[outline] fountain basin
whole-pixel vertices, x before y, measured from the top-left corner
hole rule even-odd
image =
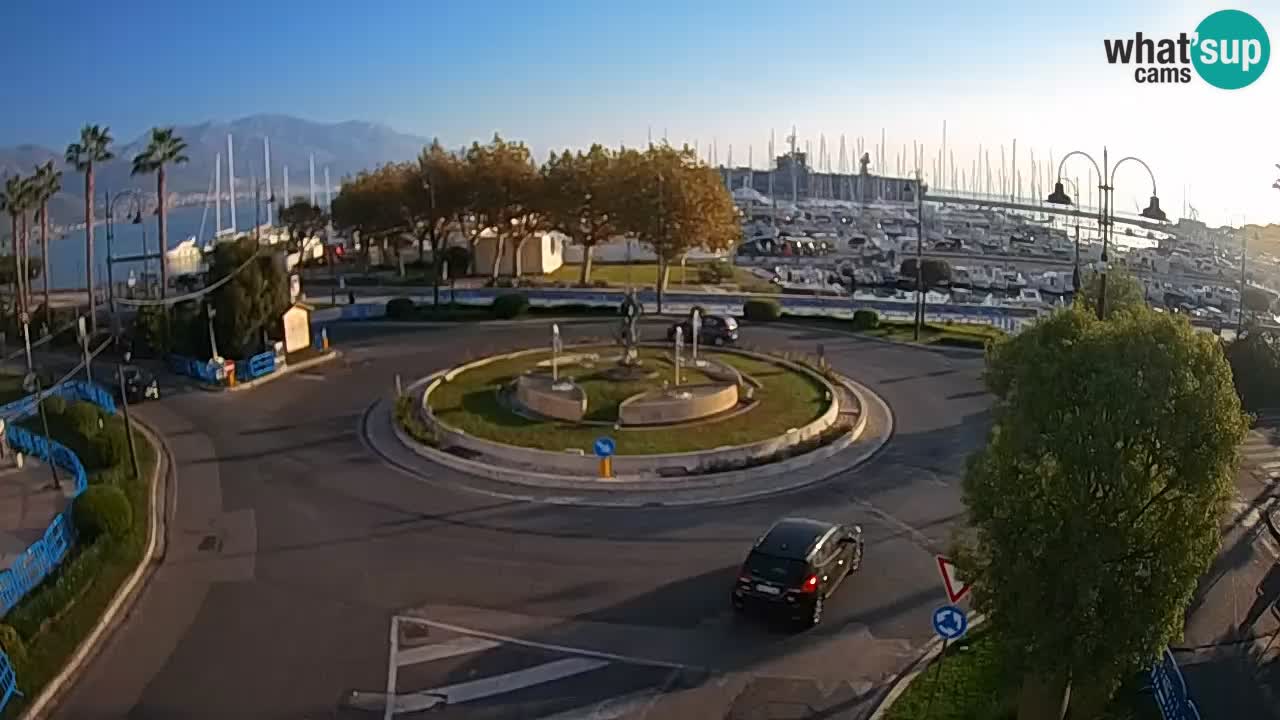
[[[565,421],[578,422],[584,417],[587,407],[587,397],[584,391],[570,380],[563,378],[555,382],[550,375],[528,373],[518,377],[516,382],[515,399],[521,406],[541,416]]]
[[[627,426],[666,425],[705,418],[734,409],[739,403],[738,384],[714,384],[689,385],[671,389],[657,389],[630,397],[619,404],[618,409],[620,425]]]

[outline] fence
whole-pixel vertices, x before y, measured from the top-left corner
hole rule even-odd
[[[236,363],[236,370],[237,382],[255,379],[273,373],[276,368],[276,355],[274,351],[267,351]]]
[[[217,366],[207,361],[202,361],[179,355],[171,354],[166,356],[166,363],[173,372],[211,384],[218,384],[222,383],[222,377]]]
[[[71,508],[69,503],[67,508],[55,515],[41,538],[33,543],[10,567],[0,571],[0,617],[4,616],[28,593],[37,586],[65,559],[75,539],[75,527],[70,514]],[[69,474],[73,485],[73,500],[86,489],[88,482],[87,474],[79,458],[69,448],[17,425],[14,421],[35,412],[38,399],[33,395],[0,408],[0,415],[7,419],[5,434],[7,442],[13,450],[53,464]],[[115,413],[115,400],[108,391],[92,383],[81,381],[68,381],[43,393],[45,397],[54,395],[93,402],[108,412]],[[14,668],[8,657],[0,649],[0,712],[18,692]]]

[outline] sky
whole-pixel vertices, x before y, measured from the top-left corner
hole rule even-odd
[[[227,120],[258,113],[285,113],[319,121],[366,120],[459,145],[497,133],[529,144],[540,158],[555,148],[644,143],[649,138],[716,147],[716,158],[764,166],[771,129],[781,146],[791,126],[816,149],[824,133],[836,164],[839,136],[872,149],[886,133],[890,175],[904,144],[923,143],[928,176],[947,124],[947,148],[967,176],[980,144],[993,153],[1017,140],[1019,169],[1029,177],[1031,150],[1040,162],[1082,149],[1098,160],[1135,155],[1151,166],[1165,210],[1181,216],[1184,196],[1208,223],[1280,222],[1280,168],[1280,59],[1248,88],[1224,92],[1204,83],[1140,85],[1129,68],[1106,64],[1102,40],[1143,34],[1162,37],[1190,31],[1209,13],[1229,6],[1252,13],[1280,42],[1280,4],[1273,0],[1239,0],[1230,6],[1188,0],[1043,2],[883,0],[764,2],[741,0],[558,1],[344,0],[3,0],[0,4],[0,66],[7,68],[1,89],[0,145],[32,143],[61,149],[88,122],[109,125],[117,138],[134,138],[151,126]],[[1132,211],[1150,195],[1151,180],[1137,163],[1127,163],[1116,176],[1117,210]],[[1088,160],[1072,159],[1063,172],[1088,186]]]

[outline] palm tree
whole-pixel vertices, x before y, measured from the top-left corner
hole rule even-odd
[[[19,174],[7,178],[3,188],[0,192],[0,208],[9,214],[11,222],[11,250],[14,263],[14,316],[16,325],[20,310],[21,294],[21,282],[20,278],[21,264],[18,260],[21,239],[19,229],[19,217],[25,214],[24,201],[25,181]]]
[[[49,255],[49,202],[61,189],[62,172],[55,169],[53,161],[49,161],[43,165],[37,167],[33,183],[35,204],[39,207],[41,230],[41,243],[42,253],[41,270],[43,277],[43,296],[44,318],[46,325],[52,330],[50,298]]]
[[[160,263],[161,299],[165,296],[167,285],[167,217],[165,189],[165,166],[185,164],[189,159],[184,153],[188,146],[183,139],[175,135],[174,128],[153,128],[147,147],[133,159],[132,175],[155,173],[157,178],[158,214],[159,218],[158,231],[160,242]]]
[[[108,128],[95,125],[86,125],[81,130],[79,142],[69,144],[65,153],[65,161],[85,176],[85,192],[84,196],[86,235],[86,274],[91,332],[97,332],[94,296],[94,209],[95,195],[94,174],[95,164],[111,160],[114,156],[109,149],[112,139]]]

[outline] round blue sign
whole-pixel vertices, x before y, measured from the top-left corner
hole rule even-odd
[[[610,437],[600,437],[594,441],[594,451],[597,456],[603,458],[612,456],[615,451],[615,443]]]
[[[946,605],[934,610],[932,621],[935,631],[938,635],[946,640],[953,640],[962,636],[967,631],[968,621],[964,611],[953,605]]]

